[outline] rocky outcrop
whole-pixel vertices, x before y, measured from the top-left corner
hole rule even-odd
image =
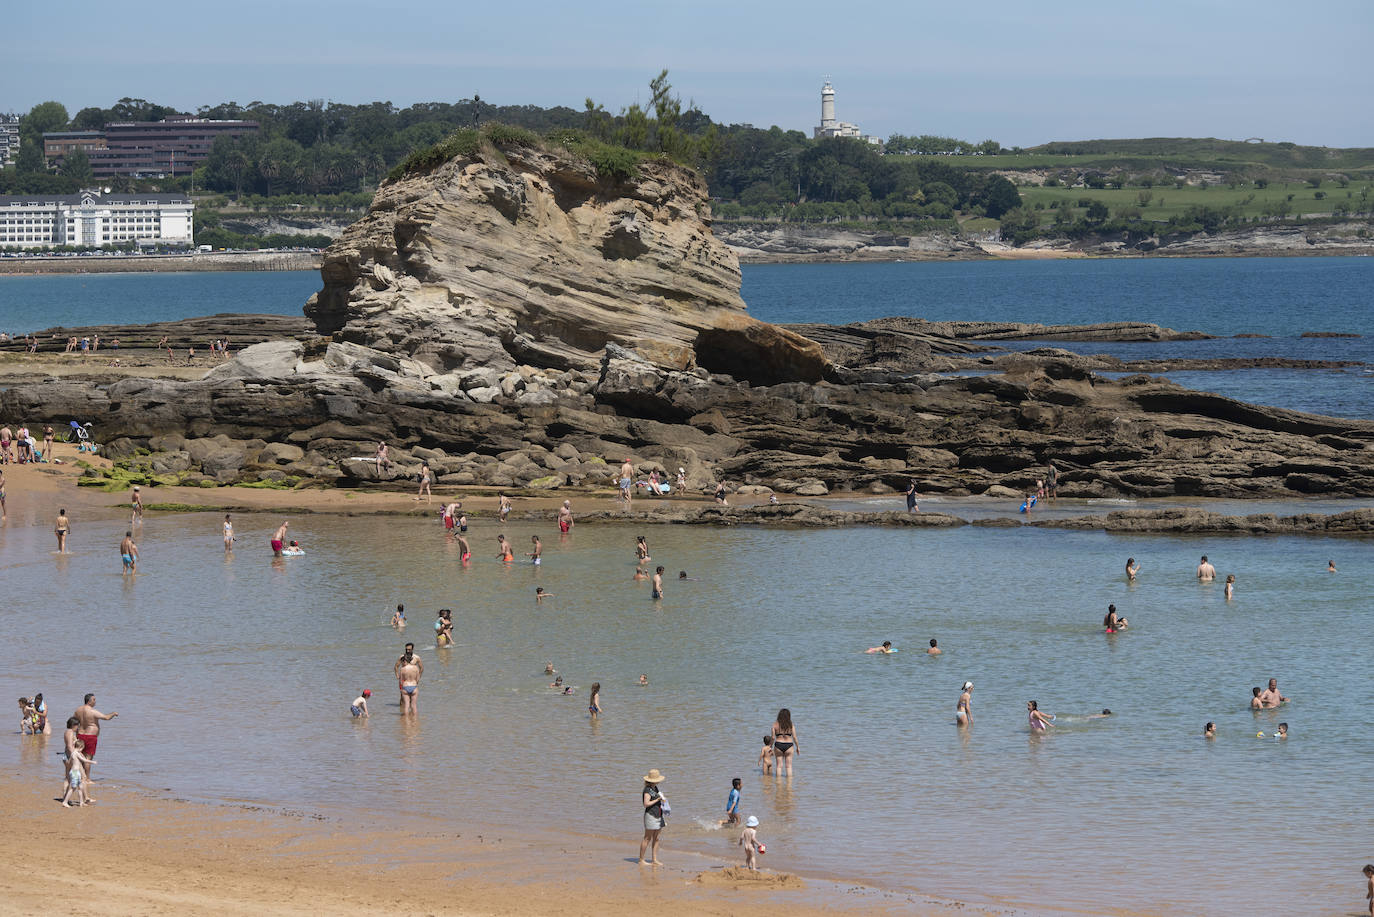
[[[518,366],[560,370],[596,368],[606,344],[617,344],[664,368],[690,371],[698,365],[727,369],[738,378],[769,382],[791,379],[814,382],[824,375],[827,361],[813,341],[749,318],[739,295],[740,275],[736,257],[710,233],[708,189],[697,174],[665,160],[644,160],[636,177],[622,182],[601,178],[591,164],[559,151],[509,145],[500,151],[488,148],[447,162],[430,174],[413,175],[382,185],[368,213],[326,251],[322,274],[325,287],[306,304],[306,315],[335,340],[408,356],[438,376],[488,369],[506,373]]]
[[[1056,463],[1064,497],[1374,495],[1374,422],[1323,417],[1245,404],[1143,375],[1112,381],[1063,352],[1003,355],[985,376],[948,376],[936,371],[1002,339],[1153,340],[1192,334],[1125,322],[1087,328],[888,319],[840,329],[806,328],[826,343],[756,321],[742,311],[735,258],[710,234],[703,184],[687,170],[652,159],[629,181],[607,179],[569,153],[511,146],[482,150],[383,186],[368,216],[327,252],[323,288],[306,308],[320,335],[256,343],[194,382],[129,377],[107,384],[54,380],[0,390],[0,416],[37,424],[89,417],[124,474],[197,483],[335,481],[358,486],[410,475],[427,461],[441,483],[544,489],[609,482],[613,467],[630,458],[639,473],[685,474],[690,490],[712,490],[716,482],[802,496],[845,490],[891,494],[915,479],[920,491],[956,494],[1023,492]],[[395,467],[378,468],[371,459],[378,441],[390,442]]]

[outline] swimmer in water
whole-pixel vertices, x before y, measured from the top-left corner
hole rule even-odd
[[[892,648],[891,641],[884,641],[879,647],[871,647],[865,650],[865,654],[890,654],[895,652]]]
[[[592,684],[589,702],[588,711],[590,718],[595,719],[599,718],[601,711],[599,691],[600,693],[600,683],[598,682]]]
[[[1278,725],[1278,731],[1273,735],[1277,739],[1286,739],[1288,736],[1288,724],[1285,722]]]
[[[1203,737],[1209,739],[1214,739],[1216,736],[1216,727],[1214,722],[1209,721],[1205,725],[1203,733]]]
[[[658,566],[652,579],[652,592],[651,597],[655,600],[661,600],[663,597],[663,582],[664,566]]]
[[[1261,704],[1264,708],[1275,708],[1284,703],[1288,702],[1288,698],[1280,693],[1277,687],[1277,678],[1271,678],[1268,683],[1268,687],[1266,691],[1262,692],[1259,696]]]
[[[1327,572],[1332,573],[1336,573],[1337,571],[1336,565],[1334,564],[1334,560],[1329,560],[1328,563]]]
[[[681,582],[689,579],[686,571],[682,569],[679,573],[678,578]]]
[[[956,704],[956,724],[960,726],[968,726],[971,722],[971,693],[973,686],[973,682],[967,681],[962,685],[962,692]]]
[[[1208,560],[1207,555],[1202,555],[1196,573],[1198,580],[1202,582],[1210,582],[1215,579],[1216,573],[1214,566]]]
[[[1033,733],[1043,733],[1054,726],[1051,717],[1039,711],[1037,701],[1031,700],[1027,702],[1028,720],[1030,728]]]
[[[651,559],[648,550],[645,536],[637,536],[637,542],[635,548],[636,559],[638,564],[647,564]]]
[[[1138,573],[1140,566],[1133,557],[1126,560],[1125,571],[1129,582],[1134,582]]]
[[[497,556],[497,559],[504,563],[513,563],[513,550],[510,544],[507,540],[504,534],[498,534],[497,537],[500,552]]]
[[[554,682],[549,685],[550,688],[558,690],[562,690],[563,686],[563,679],[561,675],[556,675]]]
[[[406,618],[403,604],[398,604],[394,613],[391,619],[390,624],[393,628],[402,629],[406,626]]]
[[[1235,578],[1235,574],[1228,574],[1225,584],[1224,596],[1226,601],[1230,601],[1233,597]]]
[[[471,549],[465,537],[460,533],[456,538],[460,553],[460,557],[461,563],[466,564],[470,562],[471,556]]]
[[[542,544],[538,535],[531,536],[532,546],[532,551],[526,552],[525,556],[530,557],[532,565],[541,565],[542,559]]]
[[[555,594],[545,592],[544,587],[536,587],[535,594],[536,604],[540,604],[546,598],[551,597]]]
[[[938,647],[936,638],[932,638],[929,642],[929,647],[925,653],[929,656],[939,655],[942,654],[942,650]]]
[[[544,673],[546,675],[555,675],[557,674],[551,661],[547,661],[545,666]]]
[[[648,686],[649,682],[647,674],[640,674],[637,684],[639,686]]]
[[[1261,688],[1257,686],[1252,689],[1252,699],[1250,703],[1250,709],[1262,709],[1263,705],[1261,698]]]
[[[1120,621],[1117,615],[1115,604],[1109,604],[1108,610],[1103,620],[1103,624],[1107,633],[1112,634],[1121,628]]]

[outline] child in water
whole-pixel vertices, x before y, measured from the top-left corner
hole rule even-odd
[[[737,777],[732,779],[732,787],[727,797],[726,817],[720,822],[720,826],[731,825],[736,825],[740,824],[739,808],[741,797],[742,779]]]
[[[540,604],[545,598],[553,596],[554,594],[545,592],[544,587],[536,587],[535,594],[536,604]]]
[[[406,626],[406,618],[403,604],[398,604],[396,610],[391,619],[390,624],[393,628],[402,629]]]
[[[1225,600],[1230,601],[1233,597],[1235,578],[1235,574],[1228,574],[1225,584]]]
[[[763,737],[763,744],[757,763],[761,769],[761,773],[766,775],[772,773],[773,767],[774,754],[772,746],[774,740],[770,734]]]
[[[353,717],[366,717],[370,716],[367,704],[367,698],[371,696],[371,689],[364,689],[359,696],[352,701],[350,707],[350,712]]]
[[[1368,864],[1363,868],[1362,873],[1367,878],[1367,891],[1366,896],[1369,902],[1369,909],[1371,917],[1374,917],[1374,864]]]
[[[757,828],[759,821],[757,817],[751,815],[747,819],[738,843],[745,848],[745,866],[752,871],[757,871],[756,853],[763,852],[764,848],[757,838]]]
[[[591,686],[591,690],[588,709],[589,715],[593,719],[597,719],[601,712],[599,692],[601,683],[597,682]]]

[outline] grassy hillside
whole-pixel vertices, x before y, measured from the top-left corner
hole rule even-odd
[[[1332,178],[1341,173],[1351,179],[1374,178],[1374,148],[1343,149],[1301,146],[1288,143],[1270,143],[1184,138],[1150,138],[1146,139],[1098,140],[1050,143],[1018,153],[977,156],[912,156],[916,161],[938,161],[981,170],[1049,170],[1147,173],[1210,172],[1248,179],[1265,177],[1278,181],[1303,181],[1313,174]]]

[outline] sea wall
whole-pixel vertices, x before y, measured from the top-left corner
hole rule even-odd
[[[215,271],[288,271],[319,270],[322,258],[317,251],[258,251],[254,252],[192,252],[177,254],[104,256],[37,256],[0,259],[0,274],[50,274]]]

